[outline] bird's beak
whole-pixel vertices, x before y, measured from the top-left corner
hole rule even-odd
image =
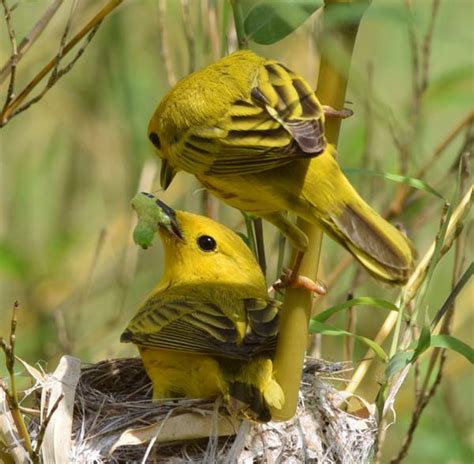
[[[167,231],[171,236],[179,239],[184,240],[182,232],[176,217],[176,211],[170,207],[163,202],[157,199],[156,203],[161,209],[163,213],[160,218],[158,224],[161,228]]]
[[[176,173],[176,170],[171,166],[170,165],[166,159],[162,159],[160,178],[161,187],[165,190],[166,190],[172,181]]]

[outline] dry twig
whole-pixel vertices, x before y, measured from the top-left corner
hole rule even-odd
[[[390,460],[391,464],[398,464],[406,457],[414,437],[414,434],[422,414],[425,409],[435,394],[439,386],[442,379],[447,353],[445,349],[435,348],[431,355],[423,383],[416,397],[416,401],[408,429],[400,449],[396,456]],[[455,245],[455,259],[453,267],[452,288],[452,292],[453,298],[448,298],[449,304],[445,313],[440,333],[446,335],[450,333],[455,307],[454,303],[457,292],[456,290],[458,281],[460,277],[465,248],[465,242],[460,235]],[[460,191],[461,197],[466,193],[468,187],[470,174],[468,164],[468,159],[469,153],[465,153],[460,160],[460,183],[461,187]],[[432,374],[437,365],[437,375],[430,388],[429,384]],[[435,318],[432,325],[434,329],[437,323]]]
[[[176,84],[176,78],[173,67],[170,50],[168,38],[168,34],[166,26],[166,0],[158,0],[158,20],[160,39],[160,52],[166,71],[169,86],[172,87]]]
[[[188,53],[188,68],[187,72],[190,73],[194,71],[196,67],[195,33],[194,28],[191,18],[189,0],[180,0],[181,8],[181,13],[183,25],[183,28],[187,45]]]
[[[19,62],[40,36],[62,4],[64,0],[55,0],[46,10],[30,31],[22,40],[18,46],[16,62],[18,64]],[[13,59],[10,57],[6,64],[0,69],[0,85],[10,73],[12,68]]]
[[[53,415],[57,409],[64,396],[60,395],[50,409],[49,405],[51,393],[49,389],[46,393],[46,397],[44,406],[43,410],[44,412],[41,418],[41,424],[39,429],[35,448],[33,452],[32,458],[33,464],[40,464],[40,457],[41,449],[45,435],[47,427],[50,422]]]
[[[67,43],[60,48],[60,52],[43,67],[30,82],[19,95],[11,99],[7,105],[5,105],[0,116],[0,127],[6,125],[12,118],[28,108],[33,104],[40,100],[49,89],[56,83],[58,79],[71,70],[74,65],[83,53],[86,47],[93,38],[104,18],[119,5],[124,0],[109,0],[105,6]],[[60,70],[58,68],[58,60],[63,58],[84,38],[86,39],[70,63]],[[52,76],[43,90],[39,95],[24,103],[26,99],[41,81],[53,70]],[[12,73],[14,65],[16,66],[16,60],[12,61]],[[2,0],[4,6],[6,0]]]
[[[11,44],[10,71],[10,79],[8,87],[7,93],[3,107],[2,114],[10,104],[14,97],[14,90],[15,84],[16,70],[18,58],[18,54],[15,30],[14,29],[11,14],[11,9],[8,5],[6,0],[1,0],[2,4],[4,10],[5,20],[7,27],[9,38]]]
[[[15,368],[15,350],[17,319],[17,313],[19,309],[19,305],[16,301],[13,306],[11,319],[9,343],[8,343],[2,338],[0,338],[0,346],[5,355],[6,367],[9,374],[10,383],[9,387],[1,380],[0,387],[4,390],[10,411],[19,435],[21,438],[28,453],[33,457],[33,450],[30,437],[23,417],[20,410],[19,405],[18,393],[16,381]]]

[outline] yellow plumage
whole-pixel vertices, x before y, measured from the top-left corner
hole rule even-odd
[[[279,303],[268,298],[265,280],[256,260],[241,238],[225,227],[207,218],[184,212],[175,211],[157,200],[156,207],[161,209],[158,223],[165,256],[165,270],[163,276],[122,335],[122,341],[138,344],[145,368],[153,384],[153,399],[176,397],[211,398],[223,394],[231,406],[254,420],[265,421],[270,419],[269,406],[281,408],[284,400],[283,392],[274,379],[272,358],[278,329]]]
[[[250,51],[239,51],[183,79],[164,97],[151,119],[148,130],[149,138],[158,149],[163,161],[161,177],[163,188],[168,186],[177,170],[184,170],[193,174],[214,194],[232,206],[261,216],[277,226],[299,250],[307,248],[307,237],[286,216],[286,211],[291,211],[310,222],[320,224],[328,234],[344,246],[376,279],[392,284],[402,284],[407,281],[412,269],[414,259],[411,244],[397,229],[382,218],[365,203],[342,173],[335,159],[335,150],[324,139],[324,110],[311,88],[302,78],[280,63],[263,58]]]

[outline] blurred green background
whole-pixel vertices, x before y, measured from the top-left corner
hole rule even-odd
[[[18,355],[32,364],[38,363],[50,371],[63,353],[72,353],[86,362],[137,354],[132,346],[119,344],[120,333],[162,273],[162,252],[158,241],[149,251],[138,250],[131,240],[134,217],[129,204],[140,184],[142,189],[153,191],[172,207],[202,213],[202,191],[194,178],[181,172],[167,192],[159,192],[159,161],[146,137],[147,121],[169,85],[161,51],[157,0],[126,0],[105,22],[73,70],[54,86],[44,99],[14,119],[0,131],[0,333],[7,336],[10,308],[15,300],[19,301]],[[406,132],[412,96],[411,60],[406,11],[402,0],[374,0],[362,23],[352,61],[352,74],[347,96],[356,115],[343,123],[338,156],[342,167],[363,167],[399,173],[399,156],[387,123],[390,117]],[[422,104],[420,119],[412,138],[408,174],[412,174],[429,159],[435,148],[474,107],[474,3],[470,0],[442,1],[433,34],[429,86]],[[407,462],[452,463],[473,462],[474,383],[471,366],[457,354],[450,354],[442,386],[422,418]],[[213,53],[235,49],[231,12],[227,1],[195,0],[189,3],[191,23],[185,26],[194,34],[193,53],[198,67],[213,61]],[[320,26],[317,12],[296,31],[273,46],[250,45],[261,54],[284,62],[315,85],[318,66],[317,34]],[[424,193],[408,206],[399,219],[423,256],[438,229],[443,201]],[[56,52],[72,5],[66,0],[39,40],[20,63],[17,70],[17,92],[21,89]],[[167,29],[171,62],[177,78],[187,75],[190,56],[183,27],[181,2],[169,0],[163,23]],[[465,138],[464,132],[450,145],[425,179],[454,204],[458,199],[457,162]],[[380,287],[364,274],[356,288],[352,282],[356,266],[352,264],[317,306],[322,308],[346,300],[347,294],[379,296],[394,302],[398,291]],[[379,211],[386,212],[398,185],[382,179],[355,173],[349,177]],[[399,447],[413,407],[413,385],[408,381],[397,399],[397,423],[390,428],[385,446],[387,460]],[[458,297],[453,333],[470,345],[474,343],[472,307],[474,291],[472,284]],[[436,271],[427,301],[432,315],[442,305],[451,288],[453,252],[448,254]],[[17,35],[21,39],[51,2],[22,0],[12,14]],[[386,315],[379,309],[358,309],[357,333],[373,338]],[[325,238],[321,277],[324,281],[347,254],[342,248]],[[89,0],[77,3],[72,20],[73,33],[98,11],[101,2]],[[277,235],[270,225],[264,224],[270,283],[276,275]],[[413,2],[413,23],[421,39],[431,15],[431,1]],[[241,214],[220,203],[218,213],[219,220],[235,230],[245,232]],[[342,339],[323,339],[322,357],[334,361],[344,359]],[[373,402],[383,366],[370,371],[359,393]],[[0,65],[9,58],[10,46],[4,23],[0,24]],[[209,12],[216,12],[217,27],[213,30]],[[343,315],[330,323],[344,327]],[[356,355],[362,356],[366,349],[356,346]],[[372,102],[372,111],[367,113],[367,98]],[[5,96],[8,81],[0,89]]]

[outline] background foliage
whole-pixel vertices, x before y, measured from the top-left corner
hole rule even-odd
[[[66,76],[38,103],[0,130],[0,311],[1,333],[6,334],[10,307],[16,299],[20,302],[17,354],[31,363],[39,361],[45,369],[52,369],[61,354],[72,353],[87,362],[136,354],[133,347],[118,343],[121,331],[162,272],[162,252],[159,245],[148,251],[138,250],[131,242],[133,216],[129,203],[141,182],[144,189],[159,191],[159,182],[155,175],[159,165],[145,132],[150,114],[173,79],[164,61],[160,27],[167,27],[169,58],[176,79],[236,47],[229,3],[221,1],[166,2],[166,17],[155,0],[126,1],[106,20],[72,72]],[[348,99],[356,115],[343,123],[338,158],[344,168],[366,168],[399,174],[405,163],[396,144],[407,143],[410,149],[405,173],[412,175],[428,162],[424,179],[455,204],[458,197],[458,161],[461,152],[473,148],[465,142],[473,134],[462,132],[435,163],[429,162],[436,147],[472,109],[474,36],[472,26],[474,7],[470,0],[453,0],[440,3],[432,39],[428,87],[414,128],[412,116],[412,46],[407,27],[409,16],[402,0],[375,0],[363,19],[353,57]],[[441,389],[422,418],[407,462],[470,462],[473,457],[473,376],[466,359],[450,353]],[[363,273],[355,280],[356,265],[352,265],[336,279],[334,272],[347,255],[341,248],[325,238],[320,277],[331,284],[329,295],[318,303],[318,310],[344,301],[349,293],[358,296],[368,295],[394,301],[397,291],[379,287]],[[317,12],[292,34],[270,46],[251,44],[251,48],[263,55],[283,61],[314,84],[318,65],[318,16]],[[413,197],[398,218],[423,255],[437,233],[443,202],[424,192]],[[16,73],[20,89],[56,52],[72,5],[66,1],[39,40],[22,60]],[[196,212],[203,212],[201,186],[188,174],[180,174],[161,198],[174,207]],[[352,173],[348,177],[380,212],[387,212],[398,185],[381,178]],[[413,385],[407,381],[397,401],[397,422],[390,430],[385,446],[386,457],[393,456],[407,427],[413,403]],[[435,272],[426,302],[432,315],[439,309],[451,290],[453,259],[452,250]],[[472,346],[473,340],[472,302],[474,297],[472,284],[464,289],[457,301],[453,334]],[[13,14],[17,37],[23,37],[49,4],[46,0],[20,1]],[[357,333],[373,338],[387,313],[378,309],[358,308]],[[264,224],[269,283],[277,276],[277,235],[270,225]],[[431,2],[424,0],[412,4],[413,29],[422,37],[431,18]],[[333,361],[347,358],[341,338],[324,337],[320,355]],[[97,1],[78,1],[71,19],[74,31],[96,12]],[[234,229],[245,233],[242,215],[221,203],[218,207],[219,220]],[[369,371],[361,388],[361,395],[373,401],[383,367]],[[2,22],[0,32],[0,64],[10,56],[10,44]],[[330,322],[342,328],[347,323],[343,312]],[[366,351],[356,343],[353,358],[357,361]],[[216,13],[216,28],[209,20]],[[398,128],[395,137],[389,123]]]

